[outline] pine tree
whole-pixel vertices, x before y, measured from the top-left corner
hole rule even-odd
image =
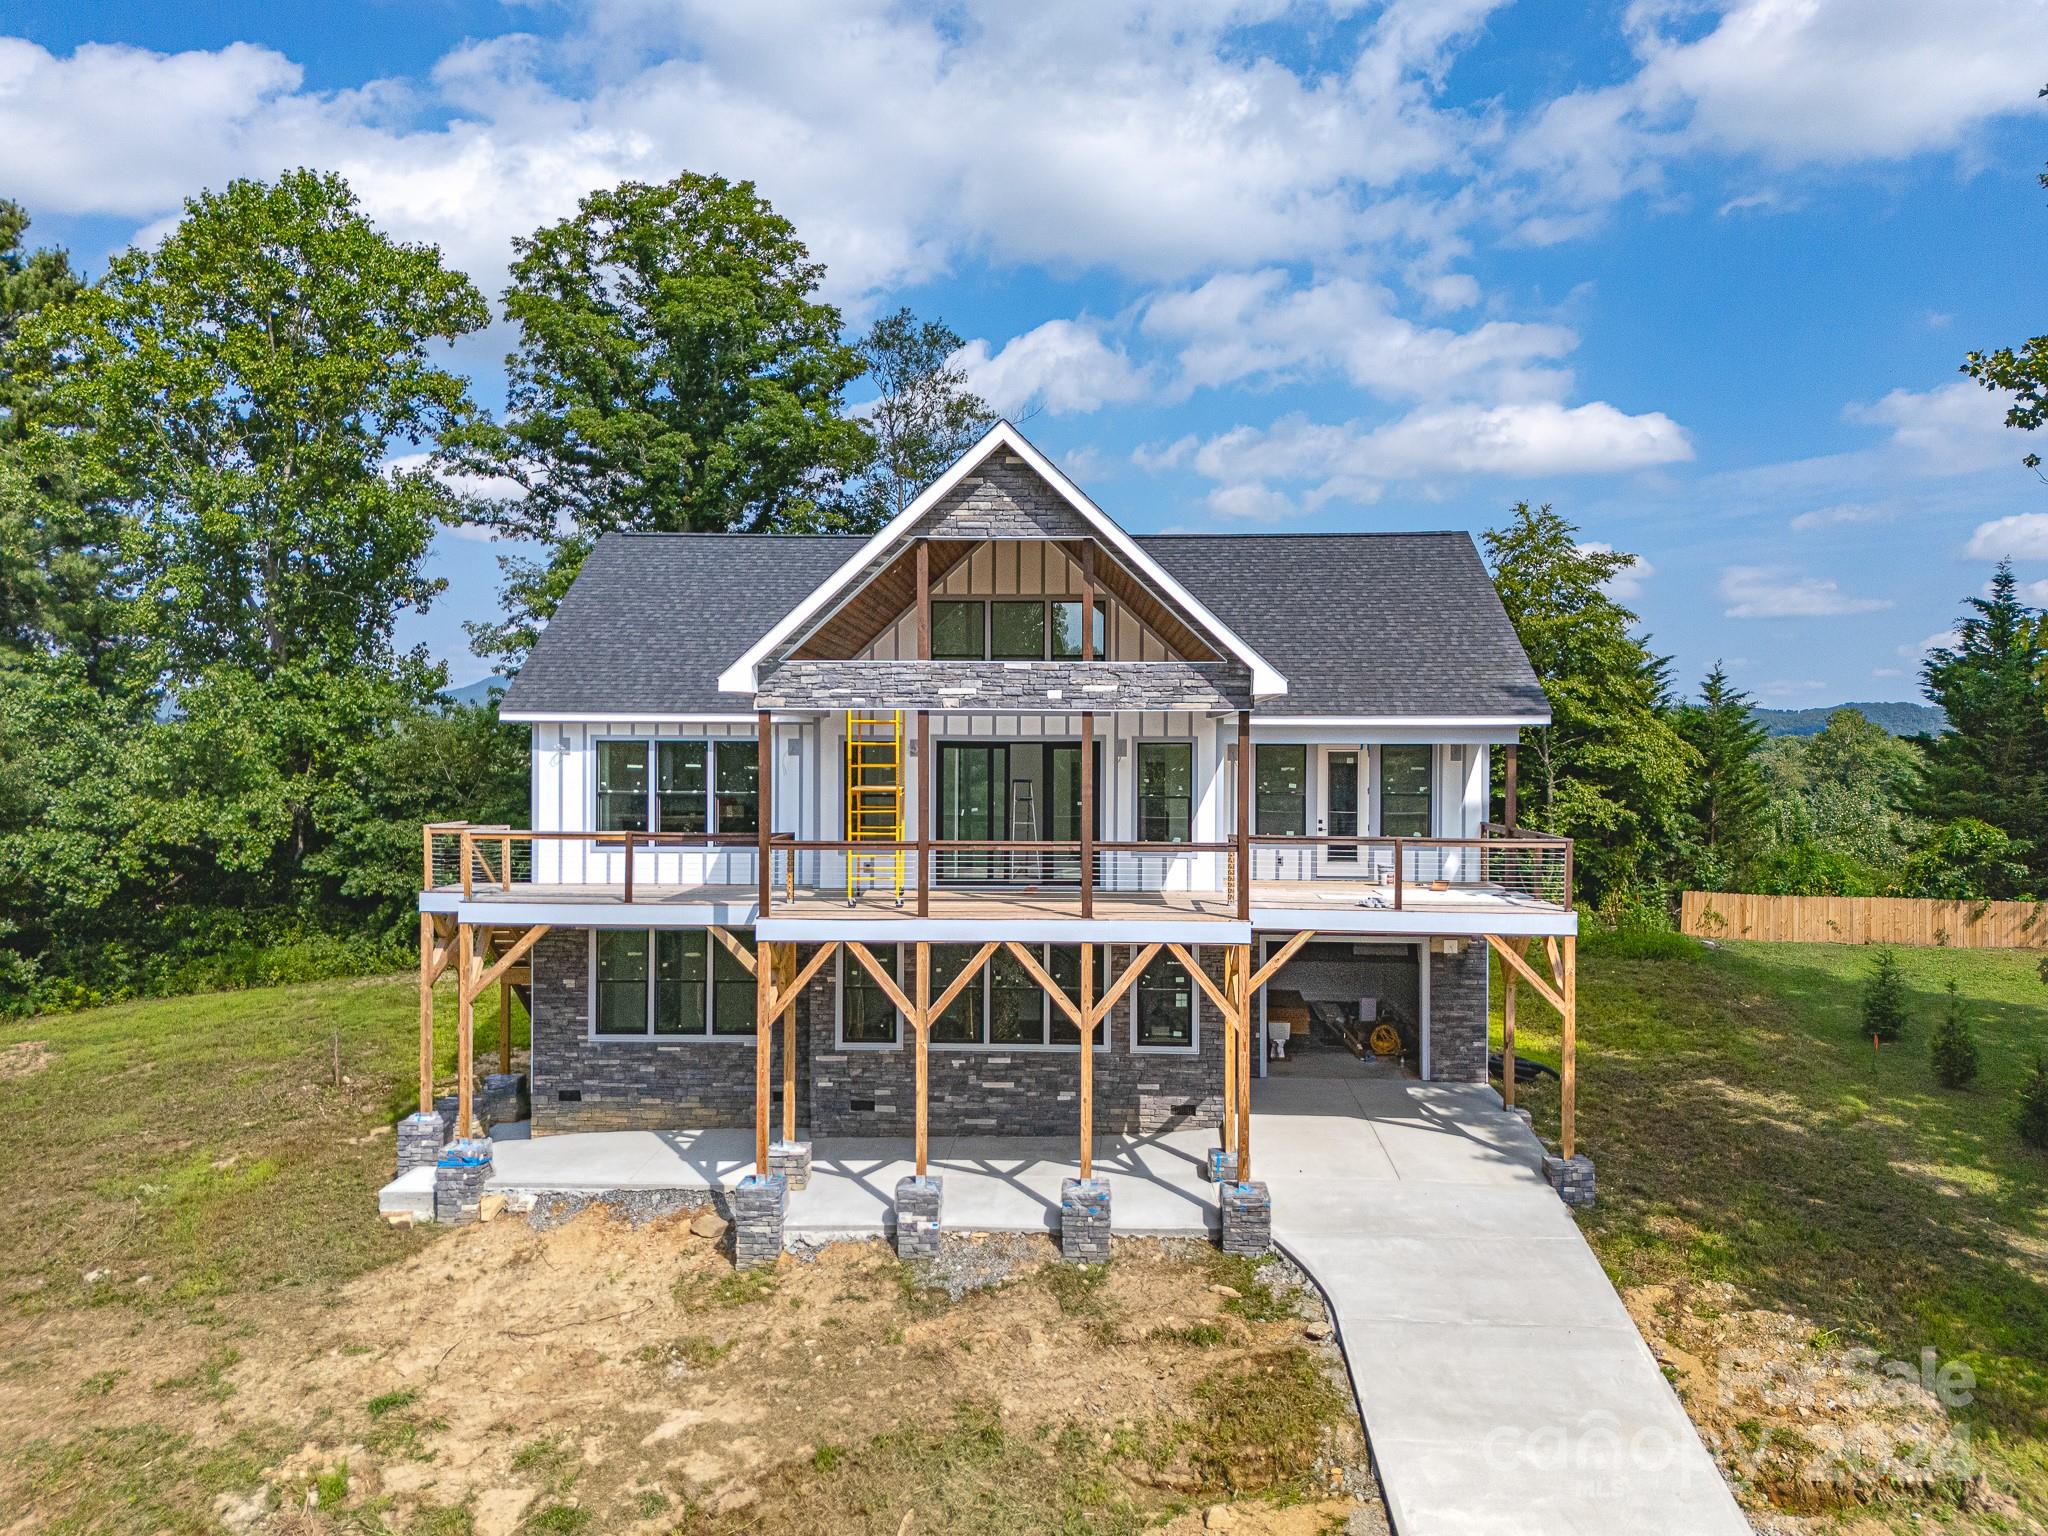
[[[1894,1041],[1902,1034],[1906,1019],[1906,1004],[1904,982],[1893,951],[1889,948],[1878,950],[1873,970],[1866,982],[1862,1003],[1863,1033],[1883,1041]]]
[[[1999,563],[1989,597],[1968,600],[1973,613],[1961,622],[1955,645],[1932,650],[1923,670],[1925,695],[1944,710],[1950,727],[1927,743],[1926,772],[1914,809],[1932,821],[1946,823],[1968,816],[1997,828],[2022,845],[2034,885],[2048,884],[2048,725],[2041,674],[2048,657],[2048,639],[2041,614],[2020,602],[2010,562]],[[1997,889],[1984,892],[1993,898],[2023,895],[2024,891]]]
[[[1714,874],[1726,875],[1748,860],[1760,843],[1767,797],[1758,757],[1768,734],[1755,717],[1750,697],[1730,683],[1723,664],[1717,661],[1701,684],[1701,703],[1684,705],[1675,713],[1676,728],[1700,755],[1701,767],[1691,813],[1696,826],[1696,840]]]
[[[2019,1092],[2016,1120],[2016,1130],[2021,1140],[2029,1146],[2048,1151],[2048,1058],[2037,1056]]]
[[[1950,980],[1947,985],[1948,1002],[1943,1017],[1932,1038],[1930,1048],[1932,1068],[1937,1081],[1945,1088],[1956,1089],[1966,1087],[1977,1078],[1979,1070],[1978,1048],[1964,1018],[1957,982]]]

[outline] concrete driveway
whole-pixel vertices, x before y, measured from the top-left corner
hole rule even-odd
[[[1272,1187],[1275,1240],[1318,1280],[1331,1301],[1397,1533],[1412,1536],[1740,1536],[1750,1529],[1645,1343],[1568,1212],[1541,1176],[1541,1146],[1489,1089],[1348,1076],[1272,1077],[1255,1085],[1252,1172]]]

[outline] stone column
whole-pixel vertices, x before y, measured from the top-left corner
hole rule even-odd
[[[415,1113],[398,1122],[396,1175],[401,1176],[416,1169],[435,1167],[448,1138],[449,1124],[438,1112],[428,1111]]]
[[[527,1076],[522,1073],[501,1072],[489,1074],[485,1077],[478,1105],[478,1116],[485,1130],[497,1125],[529,1120],[532,1114]]]
[[[770,1173],[784,1178],[790,1191],[800,1191],[807,1188],[811,1170],[812,1148],[810,1142],[774,1141],[769,1147],[768,1168]]]
[[[1590,1207],[1595,1203],[1596,1187],[1595,1169],[1591,1159],[1580,1153],[1568,1158],[1547,1153],[1542,1161],[1545,1176],[1566,1204],[1573,1207]]]
[[[1271,1201],[1268,1185],[1257,1181],[1246,1183],[1234,1181],[1221,1186],[1221,1246],[1226,1253],[1247,1256],[1262,1254],[1271,1246]]]
[[[437,1163],[434,1193],[434,1219],[438,1224],[463,1225],[478,1221],[483,1194],[492,1172],[492,1143],[484,1136],[452,1139],[442,1150]]]
[[[734,1250],[736,1267],[743,1271],[777,1264],[784,1250],[784,1231],[788,1188],[786,1179],[780,1174],[750,1174],[743,1178],[731,1198],[734,1215]]]
[[[1069,1262],[1098,1264],[1109,1262],[1112,1226],[1110,1189],[1106,1180],[1098,1178],[1063,1180],[1061,1191],[1061,1246],[1063,1259]]]
[[[943,1182],[941,1175],[908,1176],[898,1181],[896,1188],[896,1250],[900,1259],[934,1259],[938,1257],[942,1215]]]

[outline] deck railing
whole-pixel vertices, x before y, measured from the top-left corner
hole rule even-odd
[[[551,831],[437,822],[423,828],[423,877],[428,890],[459,888],[467,899],[481,889],[558,885],[613,886],[631,904],[637,885],[744,887],[760,893],[764,916],[778,899],[794,903],[801,895],[845,899],[849,861],[856,861],[855,889],[925,910],[934,891],[1077,893],[1083,915],[1093,915],[1095,894],[1187,892],[1234,894],[1240,914],[1248,912],[1237,841],[1160,842],[1047,840],[844,841],[775,834],[766,840],[766,879],[761,868],[762,840],[755,834]],[[1245,840],[1250,884],[1315,886],[1356,895],[1359,905],[1396,911],[1444,905],[1452,892],[1569,910],[1573,897],[1573,843],[1491,826],[1475,839],[1257,834]],[[903,854],[899,887],[895,855]]]

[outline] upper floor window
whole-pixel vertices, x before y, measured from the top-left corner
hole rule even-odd
[[[933,660],[1072,660],[1081,658],[1080,602],[1071,600],[1017,599],[947,599],[930,603],[930,647]],[[1105,659],[1107,644],[1107,603],[1096,601],[1091,651],[1094,659]]]
[[[1307,833],[1307,746],[1299,744],[1264,744],[1255,746],[1255,830],[1260,834],[1300,836]]]
[[[1138,840],[1149,842],[1183,843],[1191,839],[1193,787],[1193,748],[1190,742],[1140,742],[1137,748]]]
[[[596,743],[595,830],[616,832],[747,833],[758,829],[759,769],[758,743],[746,740],[688,741],[606,740]]]
[[[1433,748],[1425,745],[1390,745],[1380,748],[1380,780],[1379,785],[1380,835],[1390,837],[1429,837],[1432,829],[1431,791]]]

